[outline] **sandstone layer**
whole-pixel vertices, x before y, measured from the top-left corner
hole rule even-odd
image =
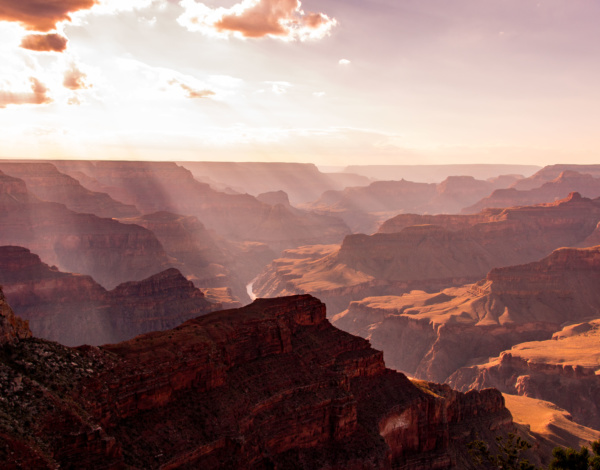
[[[388,365],[420,378],[456,384],[451,377],[460,368],[478,361],[484,361],[517,344],[529,341],[548,339],[566,323],[600,317],[600,251],[599,247],[583,249],[559,249],[543,260],[525,265],[494,269],[481,282],[430,294],[418,290],[401,296],[373,297],[351,303],[347,310],[334,317],[334,325],[346,331],[370,339],[375,347],[384,351]]]
[[[520,190],[528,190],[542,186],[545,183],[553,181],[565,171],[591,175],[592,177],[596,178],[600,177],[600,165],[596,164],[583,165],[575,164],[557,164],[546,166],[540,169],[532,175],[517,182],[513,186],[514,188]]]
[[[576,421],[596,429],[600,429],[600,320],[592,320],[586,322],[571,324],[554,334],[551,339],[518,344],[485,363],[461,369],[451,376],[448,382],[461,389],[468,389],[495,386],[506,393],[536,398],[552,402],[569,411]],[[595,317],[599,317],[597,308]]]
[[[152,232],[140,226],[122,224],[115,220],[106,218],[100,218],[92,214],[81,214],[70,210],[61,204],[41,201],[29,193],[23,180],[11,177],[0,172],[0,245],[14,245],[25,246],[41,256],[44,261],[65,271],[91,275],[105,287],[111,288],[122,282],[142,279],[168,267],[168,259],[161,245]]]
[[[170,331],[143,335],[127,342],[104,347],[71,349],[40,340],[21,340],[0,355],[0,386],[5,400],[0,402],[0,448],[7,466],[29,465],[38,468],[62,467],[170,469],[180,468],[283,469],[394,469],[415,470],[473,468],[464,445],[477,434],[484,439],[510,430],[512,422],[501,395],[495,389],[461,394],[445,386],[421,383],[415,386],[403,375],[385,368],[381,353],[372,349],[367,341],[339,331],[325,319],[325,305],[308,295],[290,298],[258,300],[243,309],[218,312],[191,320]]]
[[[591,200],[574,193],[567,198],[556,203],[486,211],[474,216],[441,215],[435,216],[401,215],[384,224],[386,231],[369,236],[360,234],[347,236],[339,249],[331,248],[324,252],[317,247],[287,251],[264,271],[255,284],[255,293],[259,296],[273,296],[302,293],[312,293],[327,303],[330,314],[336,314],[347,308],[349,302],[371,296],[398,295],[416,289],[434,293],[446,287],[462,285],[482,279],[492,268],[532,262],[548,255],[557,247],[578,245],[593,233],[600,219],[600,200]],[[426,224],[434,221],[435,225],[422,225],[418,222]]]
[[[201,291],[196,288],[176,270],[172,268],[140,281],[121,284],[111,291],[107,291],[90,277],[62,272],[42,262],[39,257],[25,248],[13,246],[2,246],[0,250],[0,282],[8,300],[18,316],[28,321],[35,336],[70,345],[90,344],[95,345],[125,340],[145,332],[172,328],[189,319],[215,310],[221,307],[207,301]]]

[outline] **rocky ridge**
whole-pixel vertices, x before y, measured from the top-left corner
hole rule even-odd
[[[9,301],[16,313],[28,322],[35,336],[56,341],[73,346],[85,343],[95,345],[125,340],[146,332],[171,328],[188,319],[216,310],[221,307],[207,301],[201,291],[197,289],[174,268],[168,269],[143,280],[121,284],[111,291],[107,291],[90,277],[63,272],[42,262],[39,257],[23,247],[1,246],[0,251],[0,282]]]
[[[369,236],[361,234],[347,236],[339,249],[331,248],[324,252],[317,247],[313,252],[308,248],[287,251],[264,271],[255,283],[255,293],[259,296],[274,296],[301,293],[309,293],[317,296],[327,303],[330,314],[334,315],[347,308],[349,302],[373,296],[398,295],[415,289],[436,292],[446,287],[463,285],[482,279],[492,268],[522,264],[540,259],[560,246],[577,246],[591,236],[600,220],[600,200],[591,200],[574,193],[567,198],[554,203],[486,211],[474,216],[434,216],[400,215],[386,223],[386,231]],[[398,227],[399,232],[388,232],[393,227]]]
[[[34,465],[38,468],[68,467],[74,464],[106,468],[228,468],[399,469],[412,470],[471,468],[464,446],[476,431],[485,438],[511,429],[511,419],[501,395],[494,389],[464,394],[434,384],[420,383],[416,386],[403,375],[385,368],[381,353],[370,348],[369,342],[334,329],[325,318],[325,305],[308,295],[289,298],[258,300],[243,309],[216,312],[187,322],[173,330],[140,336],[127,342],[100,348],[88,347],[73,349],[36,339],[22,340],[4,348],[0,357],[0,386],[6,401],[0,401],[0,453],[8,466]]]

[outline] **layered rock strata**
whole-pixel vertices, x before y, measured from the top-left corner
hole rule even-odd
[[[322,254],[320,248],[287,251],[264,271],[255,284],[258,296],[273,296],[296,293],[312,293],[327,302],[330,314],[336,314],[347,308],[349,300],[359,300],[370,296],[397,295],[416,289],[434,292],[450,286],[459,286],[482,279],[492,268],[526,263],[545,257],[558,247],[578,245],[593,233],[600,219],[600,200],[591,200],[574,193],[567,198],[556,203],[487,211],[475,216],[439,216],[433,218],[440,223],[435,225],[409,225],[418,223],[421,217],[425,223],[432,221],[431,216],[399,216],[391,220],[387,228],[397,224],[401,231],[380,233],[369,236],[360,234],[347,236],[339,249],[333,248]]]
[[[13,404],[0,415],[0,442],[9,466],[35,462],[38,468],[66,467],[85,464],[92,467],[102,461],[103,468],[203,468],[288,469],[293,468],[330,469],[472,469],[464,444],[477,433],[484,438],[507,431],[512,422],[501,395],[493,390],[463,394],[435,384],[413,384],[403,375],[385,368],[381,353],[370,348],[369,342],[334,329],[325,318],[325,305],[308,295],[289,298],[258,300],[246,308],[213,313],[187,322],[171,331],[144,335],[127,342],[104,347],[71,349],[38,340],[19,341],[1,359],[3,395]],[[52,374],[41,373],[41,368],[54,370]],[[21,376],[15,391],[16,370]]]
[[[175,269],[166,270],[144,280],[121,284],[111,291],[107,291],[89,276],[77,275],[62,272],[41,262],[39,257],[23,247],[5,246],[0,248],[0,281],[9,302],[19,316],[28,321],[35,336],[71,345],[90,344],[95,345],[125,340],[146,332],[171,328],[186,320],[215,310],[221,307],[207,301],[201,291],[196,288]]]
[[[550,339],[565,323],[600,317],[600,251],[600,247],[584,249],[559,249],[543,260],[529,264],[492,270],[484,280],[474,284],[430,294],[418,290],[401,296],[371,297],[351,304],[347,310],[333,318],[334,325],[344,330],[370,339],[375,347],[384,351],[388,365],[421,378],[459,385],[450,378],[460,368],[478,360],[483,362],[516,344],[529,341]]]
[[[142,279],[168,267],[169,261],[161,245],[152,232],[140,226],[123,224],[113,219],[100,218],[92,214],[82,214],[71,211],[61,204],[41,201],[29,193],[23,180],[11,177],[0,172],[0,245],[14,245],[25,246],[41,256],[44,261],[65,271],[87,274],[92,276],[105,287],[111,288],[122,282]]]

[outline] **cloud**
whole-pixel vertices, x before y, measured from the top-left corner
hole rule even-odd
[[[348,65],[352,62],[350,60],[346,59],[340,59],[338,63],[340,65]]]
[[[288,90],[293,86],[291,83],[284,81],[268,81],[264,83],[271,85],[271,91],[276,94],[281,95],[287,93]]]
[[[298,39],[302,41],[309,39],[319,39],[326,36],[337,22],[322,13],[304,12],[301,8],[301,2],[297,0],[243,0],[229,8],[211,8],[202,3],[198,3],[194,0],[182,0],[181,4],[186,12],[179,17],[178,22],[191,31],[198,31],[208,35],[223,37],[231,35],[243,38],[250,38],[275,37],[286,41]]]
[[[176,79],[173,79],[168,82],[171,85],[176,85],[186,92],[186,97],[192,99],[207,98],[216,94],[212,91],[207,89],[197,89],[191,86]]]
[[[47,32],[56,29],[58,23],[62,21],[71,21],[71,14],[80,10],[90,9],[98,2],[96,0],[5,0],[0,0],[0,21],[18,22],[28,30],[43,32]]]
[[[78,69],[76,65],[72,64],[70,68],[66,71],[64,75],[63,86],[71,90],[77,90],[89,88],[92,86],[86,83],[87,75]]]
[[[30,77],[31,87],[32,92],[15,92],[0,90],[0,108],[4,108],[8,105],[35,104],[37,105],[50,103],[52,100],[48,95],[48,89],[37,79],[33,77]]]
[[[20,47],[35,51],[47,51],[62,52],[66,50],[68,39],[58,34],[34,34],[25,36],[22,40]]]

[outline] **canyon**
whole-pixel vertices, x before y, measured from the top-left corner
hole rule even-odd
[[[143,280],[123,283],[108,292],[90,276],[62,272],[42,262],[39,257],[23,247],[9,246],[0,246],[0,284],[8,301],[19,317],[27,321],[35,336],[73,346],[84,344],[96,345],[121,341],[147,332],[172,328],[189,319],[222,308],[221,304],[213,304],[206,299],[203,293],[173,267]]]
[[[332,316],[346,309],[349,302],[374,296],[397,295],[415,290],[435,292],[447,287],[458,286],[477,281],[493,268],[514,265],[538,260],[560,247],[580,245],[594,233],[600,220],[600,200],[581,197],[578,193],[573,193],[566,198],[553,203],[502,209],[488,209],[476,215],[421,215],[401,214],[385,222],[378,233],[371,235],[356,234],[347,236],[339,247],[331,246],[327,249],[305,247],[297,250],[287,250],[261,274],[254,285],[256,296],[270,296],[309,293],[322,299],[327,305]]]
[[[78,466],[111,468],[237,468],[422,469],[473,468],[464,445],[474,434],[485,438],[510,431],[514,426],[501,394],[495,390],[473,391],[464,394],[436,384],[409,381],[403,374],[385,368],[381,352],[372,349],[367,341],[339,331],[326,320],[325,305],[308,295],[288,298],[258,300],[242,309],[211,313],[186,322],[173,330],[145,334],[127,342],[99,347],[70,348],[35,338],[18,339],[11,331],[1,333],[11,337],[0,354],[0,385],[4,399],[0,401],[0,449],[7,465],[46,468]]]

